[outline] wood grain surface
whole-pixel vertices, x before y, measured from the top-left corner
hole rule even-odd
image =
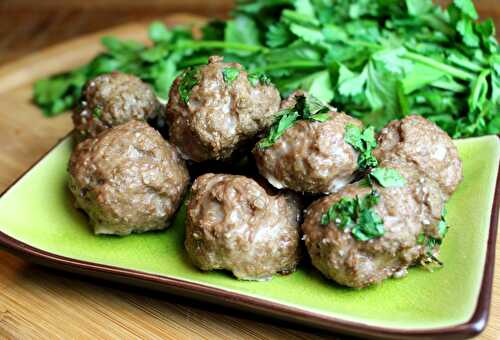
[[[105,338],[152,338],[185,339],[219,338],[234,339],[254,338],[267,339],[295,339],[332,338],[332,334],[321,334],[284,325],[270,324],[268,320],[189,301],[176,297],[72,275],[33,265],[0,250],[0,339]],[[30,102],[32,80],[81,64],[93,56],[100,48],[98,42],[102,32],[67,42],[19,59],[19,56],[84,32],[90,32],[131,19],[152,19],[168,13],[163,10],[196,9],[199,14],[225,16],[232,1],[206,1],[182,0],[186,7],[179,6],[177,1],[147,1],[150,7],[142,7],[134,0],[108,1],[89,0],[82,2],[71,0],[60,10],[61,1],[51,0],[39,1],[40,16],[46,19],[29,23],[27,19],[36,17],[28,0],[0,1],[0,61],[10,61],[0,68],[0,192],[6,187],[71,129],[70,116],[64,115],[51,119],[45,119]],[[494,285],[492,307],[488,328],[478,339],[500,339],[500,247],[497,242],[497,269]],[[137,23],[110,30],[106,33],[137,39],[145,39],[145,23]],[[171,25],[188,21],[201,21],[199,17],[179,15],[165,20]],[[478,1],[480,8],[488,8],[498,17],[499,1]],[[110,3],[119,8],[119,17],[106,5]],[[17,27],[11,16],[19,18],[18,24],[28,23],[27,27]],[[81,17],[77,12],[87,13]]]

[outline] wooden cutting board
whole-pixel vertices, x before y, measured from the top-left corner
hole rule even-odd
[[[114,285],[42,268],[27,263],[9,254],[0,251],[0,338],[146,338],[243,338],[311,338],[319,335],[242,318],[210,306],[204,308],[198,303],[187,306],[175,298],[151,292],[143,292],[138,289]],[[133,23],[66,42],[0,67],[0,193],[72,128],[70,116],[66,114],[53,118],[45,118],[31,102],[33,82],[40,78],[78,66],[88,61],[101,50],[100,39],[104,34],[143,41],[147,41],[147,23]],[[492,311],[488,327],[479,339],[500,339],[500,246],[497,245],[497,268],[493,292]],[[202,23],[204,18],[187,15],[175,15],[164,18],[167,25]]]

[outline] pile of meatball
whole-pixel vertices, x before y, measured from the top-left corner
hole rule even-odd
[[[300,120],[293,124],[269,147],[261,148],[258,143],[280,117],[280,111],[295,106],[299,92],[282,101],[278,90],[269,81],[247,73],[239,63],[228,63],[214,55],[207,64],[181,73],[171,86],[167,105],[161,104],[150,86],[133,76],[115,72],[98,76],[87,84],[80,104],[73,114],[77,143],[69,163],[69,186],[78,207],[86,212],[95,233],[121,235],[166,229],[186,196],[185,249],[194,266],[204,271],[226,270],[242,280],[269,280],[273,275],[294,273],[306,249],[313,265],[326,277],[342,285],[359,288],[378,283],[387,278],[404,276],[410,266],[419,264],[429,250],[418,239],[423,234],[438,239],[442,238],[438,230],[444,205],[462,179],[462,166],[456,149],[448,135],[431,122],[419,116],[410,116],[391,122],[377,136],[377,146],[373,153],[381,166],[397,170],[405,180],[405,186],[386,188],[373,183],[380,197],[374,209],[383,220],[384,235],[365,241],[357,239],[346,229],[339,228],[336,221],[322,224],[322,217],[332,205],[346,198],[362,197],[371,191],[359,177],[358,160],[359,152],[345,140],[346,126],[364,127],[360,121],[344,113],[331,110],[327,121]],[[246,176],[226,171],[246,153],[257,170]],[[214,172],[208,166],[198,178],[192,178],[192,173],[199,173],[200,165],[214,163],[221,164]],[[165,121],[168,131],[158,132],[157,121]]]

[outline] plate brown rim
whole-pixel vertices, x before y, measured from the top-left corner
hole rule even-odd
[[[424,337],[428,339],[447,339],[468,338],[476,336],[485,329],[489,316],[495,260],[496,242],[500,197],[500,164],[499,164],[489,229],[485,262],[479,296],[473,315],[469,320],[461,324],[445,327],[429,329],[404,329],[381,327],[345,320],[275,302],[237,293],[206,285],[165,276],[73,259],[48,252],[29,245],[14,238],[0,231],[0,244],[4,246],[15,255],[21,256],[40,264],[72,272],[80,273],[146,287],[157,290],[161,290],[200,300],[206,300],[211,303],[222,305],[269,316],[288,322],[303,324],[332,332],[366,337],[392,339],[416,339]],[[71,134],[71,132],[60,140],[0,194],[0,199],[9,191],[28,173],[46,157]]]

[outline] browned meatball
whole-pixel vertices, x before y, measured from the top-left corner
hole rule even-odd
[[[421,261],[428,256],[430,250],[435,257],[439,249],[435,247],[431,249],[421,241],[422,236],[442,239],[438,229],[445,200],[437,184],[433,180],[423,177],[408,164],[398,160],[382,162],[382,166],[395,169],[406,179],[406,186],[399,188],[387,188],[375,187],[380,197],[379,203],[372,208],[383,220],[384,235],[367,240],[361,240],[354,237],[349,228],[343,230],[336,224],[340,221],[331,221],[323,226],[321,219],[331,206],[344,198],[364,197],[371,192],[371,188],[356,183],[348,186],[339,192],[316,201],[308,208],[302,228],[306,245],[313,264],[317,268],[327,277],[342,285],[358,288],[369,286],[392,276],[399,277],[406,275],[408,267]]]
[[[170,130],[170,139],[180,150],[184,158],[196,161],[227,159],[241,144],[256,136],[258,132],[272,125],[280,104],[280,98],[279,93],[275,87],[256,80],[251,83],[241,65],[236,63],[223,63],[221,57],[210,57],[208,65],[203,66],[198,69],[183,73],[174,82],[170,92],[167,110],[167,120]],[[191,90],[189,84],[190,78],[193,82]]]
[[[445,194],[451,195],[458,185],[462,178],[462,165],[458,155],[458,152],[450,137],[435,124],[420,116],[409,116],[401,120],[397,120],[392,122],[383,128],[378,138],[378,147],[374,151],[374,155],[380,160],[387,158],[401,158],[411,163],[426,176],[434,180],[438,183]]]
[[[161,111],[161,106],[152,88],[138,78],[134,76],[117,72],[101,75],[89,81],[84,89],[81,103],[74,111],[72,116],[78,139],[83,139],[89,137],[96,137],[97,134],[111,127],[122,124],[131,120],[140,120],[145,121],[156,117]]]
[[[358,152],[344,140],[345,129],[348,124],[362,126],[361,122],[343,113],[331,112],[332,119],[322,122],[303,120],[296,123],[285,131],[283,135],[271,146],[263,149],[257,145],[253,151],[260,174],[266,178],[277,189],[288,188],[299,192],[320,193],[329,193],[334,192],[346,185],[353,179],[353,175],[357,168]]]
[[[69,187],[76,200],[76,204],[88,214],[95,233],[124,235],[132,233],[166,228],[169,220],[177,209],[189,182],[188,170],[174,147],[164,140],[158,132],[144,122],[132,121],[107,130],[93,139],[88,139],[78,144],[71,157],[69,165]]]
[[[295,270],[299,257],[299,224],[300,210],[294,196],[283,194],[275,196],[270,195],[255,181],[243,176],[219,174],[205,174],[195,180],[187,212],[185,247],[193,263],[202,270],[226,269],[232,272],[237,278],[247,280],[267,280],[277,273],[289,273]]]

